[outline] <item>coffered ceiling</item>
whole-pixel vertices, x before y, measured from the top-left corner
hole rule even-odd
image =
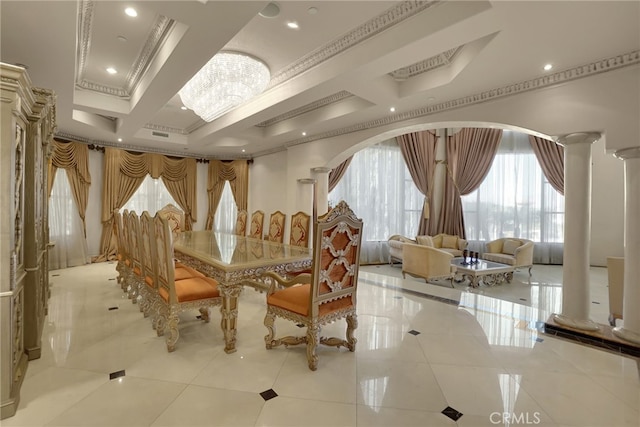
[[[287,146],[368,127],[379,121],[420,111],[427,123],[430,110],[460,99],[625,54],[640,51],[640,3],[635,1],[330,1],[111,1],[91,0],[69,1],[1,1],[1,62],[26,65],[34,85],[56,91],[58,136],[92,143],[182,155],[217,158],[254,157],[286,149]],[[218,51],[241,51],[263,60],[271,71],[271,80],[265,92],[209,123],[182,107],[178,91]],[[138,10],[135,18],[125,15],[127,6]],[[297,22],[299,29],[288,28],[287,22]],[[118,73],[109,75],[106,68],[113,67]],[[547,63],[554,65],[548,72],[542,69]]]

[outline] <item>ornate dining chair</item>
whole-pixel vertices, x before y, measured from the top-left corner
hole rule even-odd
[[[155,316],[157,316],[156,329],[158,335],[169,332],[166,336],[167,352],[174,352],[179,335],[178,325],[180,312],[192,309],[198,309],[201,314],[201,319],[209,323],[209,307],[221,305],[222,301],[216,280],[208,277],[194,277],[181,280],[175,280],[175,267],[168,220],[160,215],[155,215],[154,220],[155,250],[154,254],[157,261],[156,269],[158,294]]]
[[[272,242],[283,243],[285,222],[286,218],[285,214],[278,210],[270,215],[269,227],[268,234],[268,240]]]
[[[152,246],[156,244],[154,222],[148,211],[144,211],[140,218],[140,227],[142,263],[144,274],[144,280],[139,292],[140,294],[139,301],[140,309],[146,317],[155,313],[154,309],[157,305],[158,301],[158,281],[157,258],[155,255],[156,249]],[[197,277],[206,277],[202,274],[193,268],[174,262],[174,280],[182,280]],[[157,316],[153,315],[152,326],[156,329]],[[163,334],[163,330],[159,330],[159,335]]]
[[[235,234],[241,236],[245,236],[246,234],[246,226],[248,214],[246,210],[239,210],[237,214],[236,224],[235,229]]]
[[[139,219],[135,211],[129,211],[123,220],[127,221],[128,229],[129,251],[131,262],[131,269],[132,273],[129,277],[127,289],[128,298],[132,300],[135,305],[138,301],[139,290],[144,280],[141,258]]]
[[[168,204],[158,211],[158,213],[166,218],[168,222],[174,239],[184,230],[185,224],[185,215],[183,211],[172,204]]]
[[[127,245],[124,234],[122,215],[117,208],[113,213],[113,218],[114,232],[116,237],[117,247],[116,258],[117,262],[116,267],[116,271],[118,272],[117,283],[123,290],[126,290],[126,278],[130,273],[129,268],[130,264],[130,260],[127,253]]]
[[[251,217],[250,228],[248,236],[254,238],[258,239],[262,239],[263,228],[264,220],[264,212],[260,210],[256,210]]]
[[[309,237],[310,219],[310,215],[307,214],[301,211],[300,211],[291,216],[290,235],[290,240],[289,244],[293,246],[305,247],[309,247]]]
[[[354,331],[357,327],[356,302],[360,251],[363,221],[357,218],[345,202],[341,201],[337,206],[318,219],[315,225],[313,264],[311,273],[302,273],[289,280],[283,278],[274,272],[266,272],[263,277],[270,285],[267,295],[267,311],[264,321],[269,333],[265,336],[266,349],[271,349],[282,344],[289,345],[306,344],[308,365],[311,370],[316,370],[318,361],[317,348],[319,344],[338,347],[343,346],[353,352],[357,341],[354,336]],[[306,336],[287,336],[275,339],[275,317],[283,318],[307,327]],[[321,327],[344,317],[347,324],[346,339],[320,336]]]

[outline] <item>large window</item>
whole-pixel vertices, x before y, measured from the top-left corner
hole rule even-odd
[[[151,216],[155,215],[157,211],[161,209],[168,204],[172,204],[178,208],[180,208],[167,189],[161,179],[154,179],[148,174],[141,185],[130,199],[126,203],[122,208],[121,211],[127,210],[134,211],[139,215],[144,211],[148,211]]]
[[[387,239],[394,234],[401,234],[407,236],[415,236],[418,230],[419,220],[424,198],[413,182],[398,146],[394,139],[367,148],[355,154],[350,165],[342,179],[329,195],[330,203],[335,204],[341,200],[345,200],[358,217],[362,218],[364,222],[361,255],[361,263],[379,263],[388,261],[388,252]]]
[[[235,232],[235,224],[237,216],[237,207],[230,186],[229,181],[226,181],[223,190],[222,194],[214,219],[214,225],[213,229],[218,232],[233,233]]]
[[[472,249],[482,251],[485,242],[501,237],[518,237],[533,240],[536,244],[534,254],[534,262],[539,263],[562,264],[564,224],[564,196],[557,192],[548,182],[543,173],[529,142],[528,135],[505,130],[496,156],[487,177],[476,191],[462,198],[466,233]]]

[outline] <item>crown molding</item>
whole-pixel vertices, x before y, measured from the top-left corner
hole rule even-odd
[[[130,98],[131,94],[140,81],[160,47],[165,40],[176,22],[164,16],[158,16],[155,21],[143,47],[136,60],[126,77],[124,87],[114,87],[85,80],[86,61],[91,48],[91,44],[94,10],[94,0],[82,0],[78,5],[78,43],[76,79],[76,87],[126,99]]]
[[[397,4],[378,16],[373,18],[361,25],[350,31],[343,36],[314,51],[311,52],[292,64],[277,73],[272,78],[266,90],[283,83],[358,44],[407,19],[429,8],[443,2],[436,0],[424,1],[416,0],[411,1],[405,1]]]
[[[341,91],[299,108],[295,109],[262,122],[254,125],[258,127],[267,127],[279,122],[290,119],[305,113],[337,102],[350,97],[355,96],[347,91]]]
[[[640,49],[631,52],[603,59],[555,73],[490,90],[424,107],[400,114],[385,117],[334,130],[289,141],[284,144],[286,148],[322,139],[329,138],[422,117],[446,111],[453,110],[465,107],[556,85],[629,66],[640,64]]]
[[[395,81],[403,81],[415,76],[421,74],[443,67],[450,65],[456,54],[465,46],[462,45],[455,48],[453,48],[439,54],[405,67],[393,71],[388,73]]]
[[[149,123],[148,123],[143,127],[146,129],[157,131],[177,134],[184,135],[188,135],[188,132],[183,129]]]

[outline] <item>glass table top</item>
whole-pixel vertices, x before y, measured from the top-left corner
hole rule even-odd
[[[460,257],[456,257],[451,260],[451,264],[454,265],[460,269],[463,269],[477,271],[506,270],[510,270],[514,268],[510,265],[479,259],[477,263],[471,264],[463,264],[464,258]]]

